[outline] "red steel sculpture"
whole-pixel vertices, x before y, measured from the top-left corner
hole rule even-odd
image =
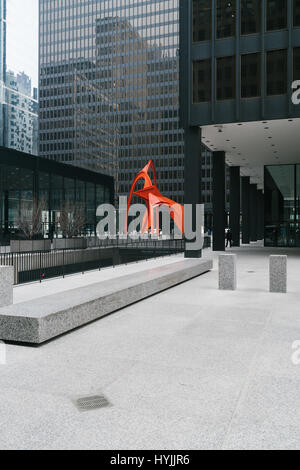
[[[163,196],[158,189],[157,184],[156,170],[152,160],[150,160],[146,166],[138,173],[131,187],[127,208],[127,214],[125,232],[127,234],[129,211],[134,194],[144,200],[146,203],[147,210],[144,217],[141,230],[143,234],[147,232],[151,229],[151,232],[154,233],[155,218],[156,216],[156,228],[159,229],[159,208],[166,205],[169,209],[170,215],[176,225],[182,234],[184,233],[184,207],[172,200]],[[140,180],[144,180],[144,185],[143,189],[135,191],[135,187]],[[154,185],[149,175],[150,168],[153,169]]]

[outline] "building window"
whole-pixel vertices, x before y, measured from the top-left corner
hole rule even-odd
[[[229,1],[223,0],[217,0],[217,37],[218,39],[230,37],[235,37],[236,29],[236,0]]]
[[[235,55],[230,57],[223,57],[217,59],[217,100],[221,100],[234,99],[236,98],[236,64]]]
[[[267,95],[281,95],[287,93],[287,50],[278,50],[274,51],[267,52]]]
[[[211,29],[212,17],[211,0],[193,0],[193,42],[199,42],[209,40],[211,40]]]
[[[266,246],[295,246],[295,165],[275,165],[265,167],[265,238]]]
[[[193,62],[193,103],[210,102],[211,100],[211,60],[210,59],[206,60],[197,61]]]
[[[300,80],[300,47],[296,47],[298,48],[294,48],[293,53],[293,81]]]
[[[241,35],[247,35],[261,32],[261,4],[262,6],[261,0],[241,0]]]
[[[275,30],[286,29],[287,27],[287,0],[267,0],[266,9],[267,31],[271,31]]]
[[[296,27],[300,26],[300,0],[293,0],[293,21],[294,27]]]
[[[241,60],[241,98],[249,98],[261,96],[261,54],[259,53],[250,54],[242,55]]]

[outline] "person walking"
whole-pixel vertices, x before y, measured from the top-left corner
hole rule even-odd
[[[232,245],[232,233],[230,229],[228,229],[226,233],[226,247],[227,249],[229,245],[231,249]]]

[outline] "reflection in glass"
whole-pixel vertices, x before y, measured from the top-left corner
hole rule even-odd
[[[254,54],[247,54],[241,56],[241,98],[248,98],[257,97],[261,95],[261,53],[256,53]]]
[[[296,47],[298,48],[294,48],[293,53],[293,80],[300,80],[300,47]]]
[[[300,165],[296,165],[296,222],[296,246],[299,247],[300,245]]]
[[[80,203],[85,204],[86,196],[86,191],[85,187],[86,185],[84,181],[76,181],[76,201],[78,201]]]
[[[115,177],[116,200],[119,194],[127,195],[135,175],[150,159],[154,159],[158,172],[158,182],[163,194],[183,203],[184,143],[183,132],[179,127],[179,0],[121,0],[55,1],[40,0],[40,156],[110,174]],[[202,20],[202,4],[210,6],[210,2],[199,1],[197,33],[199,39],[209,34],[211,22]],[[168,177],[161,177],[167,171]],[[174,178],[176,169],[178,177]]]
[[[63,195],[63,177],[59,175],[52,174],[51,177],[51,227],[56,228],[59,222],[60,212],[62,207]]]
[[[267,95],[281,95],[287,93],[287,50],[276,50],[267,52]]]
[[[104,186],[100,185],[97,185],[96,188],[96,208],[101,204],[103,203],[104,199],[104,193],[105,189]]]
[[[28,217],[32,213],[33,191],[33,171],[27,169],[16,167],[11,167],[7,166],[6,179],[7,194],[6,194],[8,214],[8,227],[10,230],[17,228],[20,217],[21,211],[26,212]]]
[[[278,30],[287,28],[287,0],[267,0],[266,7],[266,17],[267,23],[266,27],[267,31]]]
[[[70,178],[64,178],[64,200],[69,202],[74,203],[75,197],[75,180]]]
[[[275,165],[265,167],[265,220],[266,246],[295,246],[295,165]]]
[[[211,0],[193,0],[193,42],[199,42],[209,40],[211,39],[211,27],[212,17],[211,4]]]
[[[86,183],[86,196],[87,216],[87,223],[89,227],[91,231],[95,225],[96,212],[95,201],[95,185],[91,183]]]
[[[205,60],[197,61],[193,62],[193,103],[210,102],[211,100],[211,59],[207,59],[209,60]]]
[[[261,4],[262,6],[261,0],[241,0],[241,34],[244,35],[259,33],[261,30]]]
[[[235,99],[236,95],[236,63],[235,56],[228,57],[217,58],[217,100]]]
[[[223,0],[217,0],[217,37],[218,39],[230,37],[235,37],[236,29],[236,0],[229,1]]]
[[[295,27],[296,27],[300,26],[300,0],[293,0],[293,23]]]
[[[57,173],[51,173],[41,169],[42,164],[37,165],[33,159],[32,163],[33,169],[27,168],[29,162],[24,156],[24,167],[21,163],[17,165],[0,163],[0,233],[5,236],[15,233],[18,237],[21,233],[20,228],[21,214],[25,214],[28,221],[32,217],[34,207],[38,206],[42,212],[43,233],[45,237],[53,238],[55,234],[60,236],[59,219],[64,203],[72,207],[74,202],[77,208],[82,208],[85,213],[85,220],[89,220],[89,226],[85,228],[91,233],[95,233],[96,213],[96,196],[98,205],[112,201],[112,188],[106,183],[96,185],[93,181],[95,175],[87,176],[87,180],[72,178],[63,177],[59,172],[62,167],[57,167]],[[10,159],[8,154],[4,159]],[[72,167],[69,171],[72,177]]]
[[[38,175],[39,196],[39,200],[41,201],[42,212],[43,234],[45,235],[50,234],[50,239],[52,236],[50,224],[50,208],[49,204],[50,200],[50,174],[40,171]]]

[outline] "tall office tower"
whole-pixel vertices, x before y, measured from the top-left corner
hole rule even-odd
[[[9,70],[6,73],[6,79],[4,89],[4,115],[3,119],[4,133],[3,146],[18,150],[29,154],[38,155],[38,102],[34,97],[35,91],[32,92],[31,79],[24,72],[17,74]]]
[[[38,108],[37,93],[34,88],[32,95],[31,79],[24,72],[16,74],[13,71],[7,70],[6,45],[7,36],[6,17],[6,0],[0,0],[0,146],[4,146],[35,155],[38,155]]]
[[[40,156],[112,174],[116,181],[116,195],[127,195],[135,175],[150,159],[154,160],[158,175],[158,182],[161,193],[183,203],[184,153],[183,132],[179,129],[178,109],[179,103],[179,68],[178,55],[179,33],[179,0],[141,0],[134,2],[130,0],[69,0],[61,3],[47,0],[40,0]]]
[[[3,105],[4,99],[4,86],[6,70],[6,0],[0,0],[0,146],[4,145],[3,144],[4,136],[4,127],[3,123],[4,109]]]
[[[190,185],[196,185],[193,168],[198,162],[199,150],[202,142],[212,151],[213,171],[213,246],[215,251],[223,251],[226,220],[223,216],[226,208],[225,192],[226,164],[230,167],[230,213],[229,221],[235,247],[240,245],[240,231],[244,245],[264,238],[265,246],[281,247],[285,246],[300,247],[300,161],[298,145],[299,140],[300,108],[296,98],[299,91],[295,89],[300,78],[300,0],[242,0],[238,1],[180,0],[180,16],[181,42],[180,46],[181,124],[184,129],[190,164],[185,176]]]

